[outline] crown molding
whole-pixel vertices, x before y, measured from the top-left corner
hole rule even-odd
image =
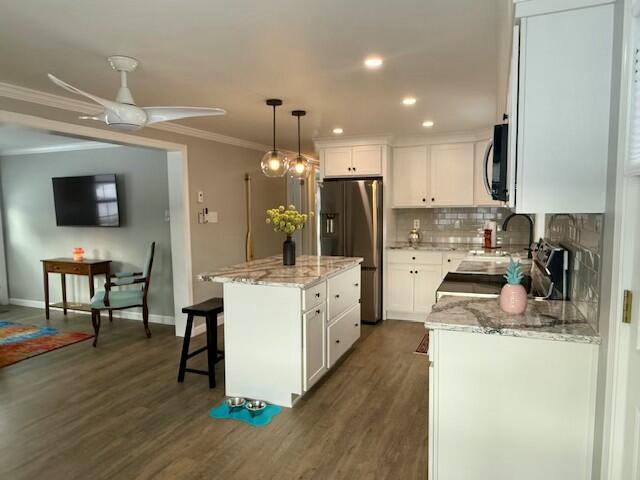
[[[87,115],[95,115],[102,111],[101,107],[91,103],[62,96],[48,93],[16,85],[0,82],[0,96],[12,99]],[[238,138],[207,131],[170,122],[163,122],[145,127],[172,133],[245,148],[264,152],[270,150],[270,146]]]
[[[312,139],[316,150],[327,147],[357,146],[374,145],[391,145],[394,137],[390,135],[357,135],[359,136],[321,137],[317,137]]]
[[[34,154],[41,154],[62,152],[90,150],[110,148],[121,147],[121,145],[112,144],[87,141],[82,143],[74,143],[42,147],[19,148],[0,150],[0,156],[12,156]]]
[[[432,145],[450,143],[460,143],[481,141],[490,139],[493,135],[492,128],[487,128],[468,131],[462,131],[425,135],[401,136],[396,139],[392,146],[396,147],[401,146],[409,146]]]

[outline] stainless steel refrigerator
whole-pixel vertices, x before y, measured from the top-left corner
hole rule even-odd
[[[325,180],[320,188],[320,208],[319,249],[320,255],[362,257],[361,310],[362,323],[375,323],[382,319],[382,235],[383,188],[382,180],[378,178],[363,180]]]

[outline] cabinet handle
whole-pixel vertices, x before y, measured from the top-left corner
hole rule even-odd
[[[357,287],[359,286],[359,283],[354,283],[354,286]]]
[[[341,295],[337,294],[336,293],[335,298],[340,298],[340,296]]]
[[[351,170],[356,171],[356,168],[354,167],[351,168],[353,169]]]
[[[414,273],[417,274],[418,274],[418,273],[417,269]]]
[[[335,343],[338,344],[340,343],[340,341],[338,338]]]
[[[360,325],[357,323],[355,323],[354,326],[357,327]]]
[[[432,202],[435,201],[435,198],[432,197],[431,200]]]
[[[319,292],[315,294],[316,298],[320,298],[320,293]]]
[[[320,314],[321,312],[321,310],[317,309],[316,312],[316,314]]]
[[[415,260],[416,259],[415,255],[413,258],[412,256],[412,260]]]
[[[426,202],[426,198],[422,198],[422,202]]]
[[[451,259],[446,260],[449,262],[451,262]]]
[[[410,274],[413,274],[414,273],[412,269],[410,272]]]

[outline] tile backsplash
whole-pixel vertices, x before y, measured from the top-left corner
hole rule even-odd
[[[448,243],[476,243],[480,246],[483,242],[482,230],[486,220],[496,220],[498,229],[497,238],[498,245],[524,245],[528,244],[529,225],[526,219],[514,218],[510,223],[508,231],[503,232],[501,228],[504,219],[512,213],[509,209],[497,207],[472,207],[467,208],[396,209],[396,241],[401,242],[407,240],[408,233],[413,227],[414,219],[420,220],[421,241],[425,242]]]
[[[545,236],[550,242],[561,245],[569,250],[569,261],[570,275],[569,298],[597,331],[598,323],[600,288],[600,276],[602,245],[603,214],[558,214],[545,216]]]

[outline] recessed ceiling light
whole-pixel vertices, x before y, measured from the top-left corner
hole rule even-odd
[[[435,126],[433,121],[424,121],[422,124],[423,127],[427,127],[427,128]]]
[[[376,69],[382,66],[383,62],[382,58],[378,56],[371,56],[366,58],[364,62],[365,66],[369,69]]]
[[[333,133],[338,135],[343,133],[343,129],[339,127],[337,127],[333,129]]]
[[[405,97],[402,101],[403,104],[409,106],[414,105],[417,101],[417,99],[413,97]]]

